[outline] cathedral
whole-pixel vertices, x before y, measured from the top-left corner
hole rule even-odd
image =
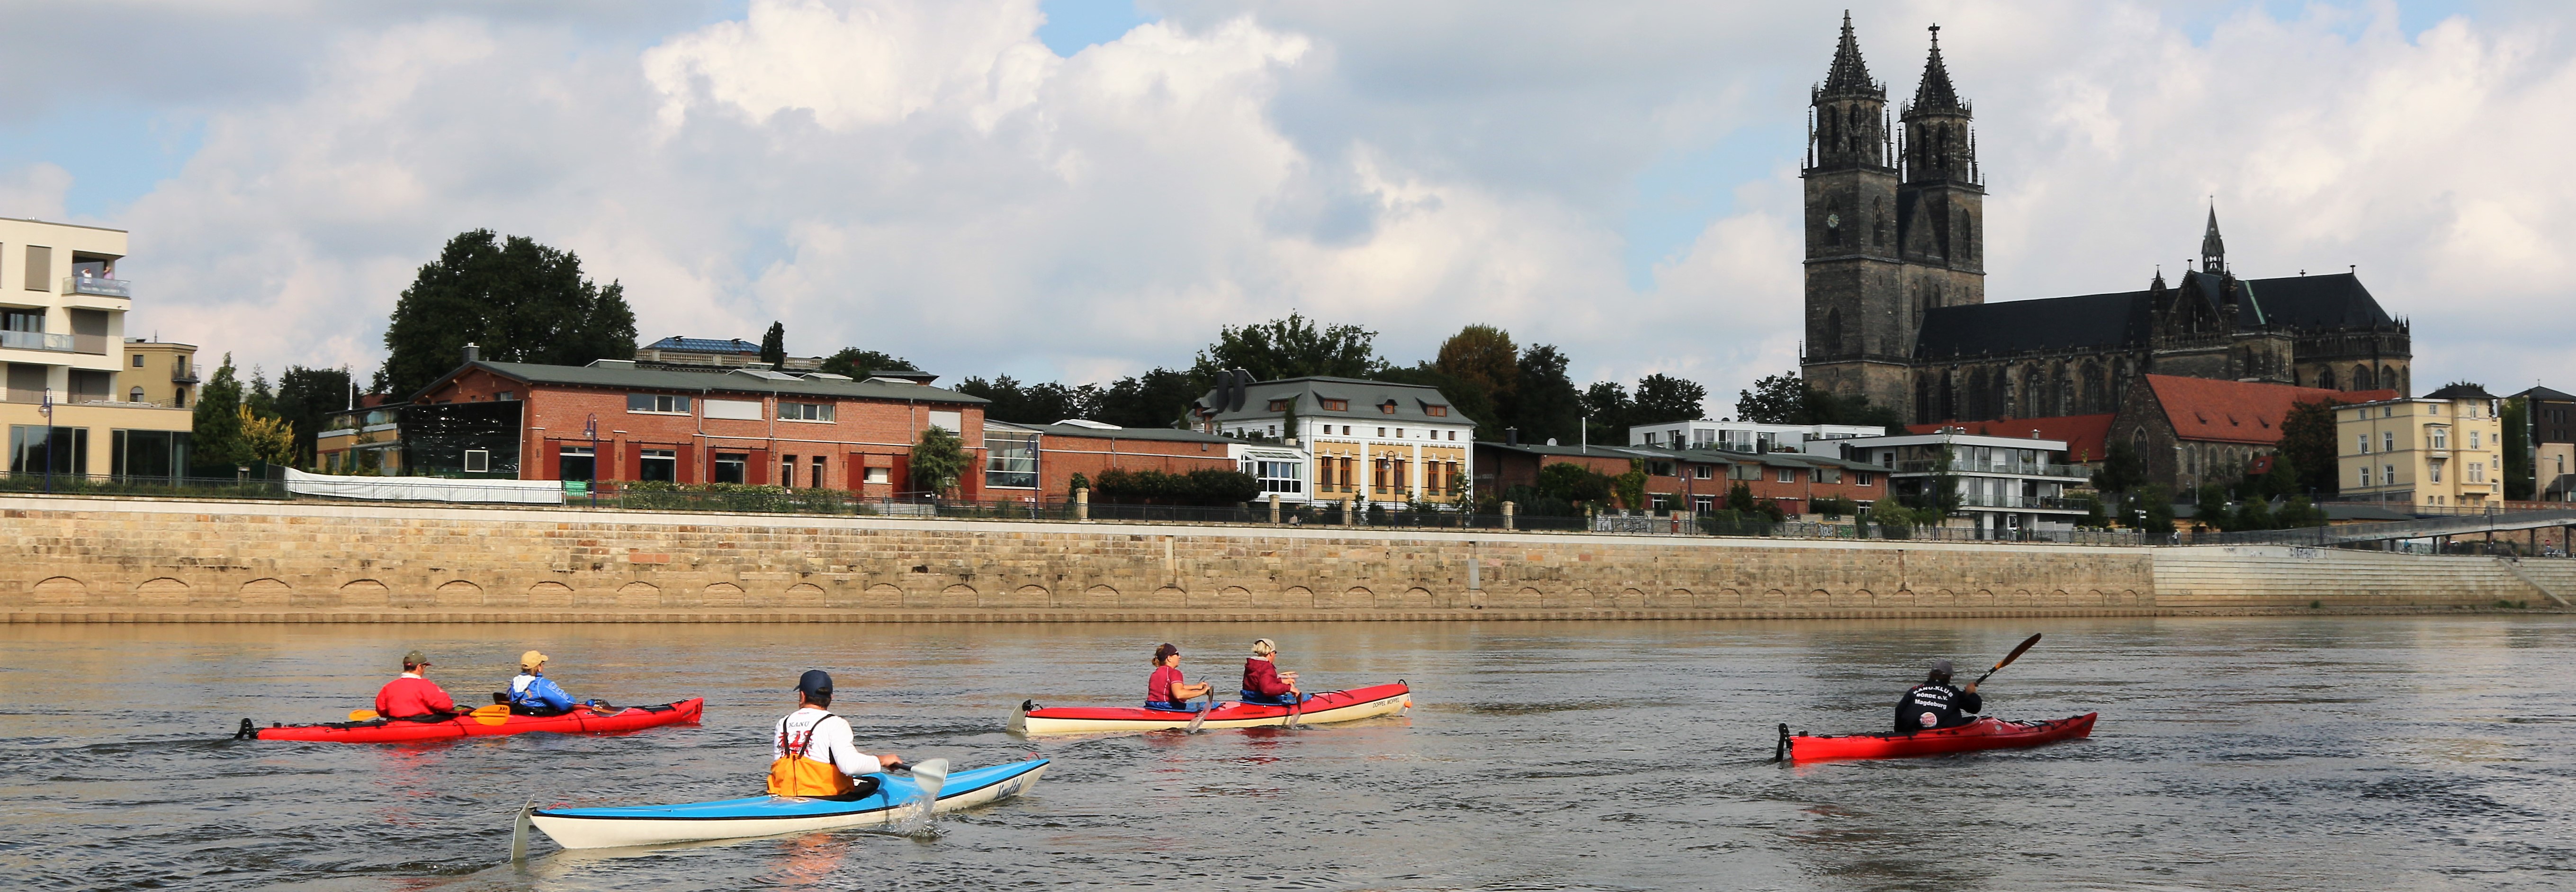
[[[2144,290],[1986,304],[1982,246],[1985,182],[1979,167],[1971,103],[1959,97],[1941,58],[1936,25],[1921,81],[1911,102],[1888,115],[1885,85],[1870,78],[1847,13],[1826,81],[1811,90],[1811,133],[1805,166],[1805,331],[1802,372],[1811,386],[1830,394],[1864,396],[1920,423],[2114,413],[2138,377],[2148,374],[2279,383],[2341,390],[2408,389],[2411,338],[2407,323],[2389,316],[2352,273],[2240,280],[2229,268],[2213,208],[2196,268],[2183,269],[2170,283],[2159,270]]]

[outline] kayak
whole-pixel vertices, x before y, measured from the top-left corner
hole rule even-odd
[[[533,809],[527,812],[528,821],[568,850],[722,840],[821,831],[885,824],[898,806],[911,802],[919,790],[912,778],[880,773],[880,790],[850,802],[818,798],[763,796],[676,805]],[[932,812],[963,810],[1021,794],[1037,783],[1051,760],[1035,759],[948,774]]]
[[[437,721],[419,721],[386,719],[290,726],[275,724],[266,728],[256,728],[245,718],[236,737],[269,740],[363,743],[412,741],[449,738],[509,735],[534,732],[577,734],[601,734],[631,731],[666,725],[699,722],[704,698],[693,698],[664,705],[627,707],[599,714],[584,706],[558,716],[492,715],[465,715]]]
[[[2088,737],[2098,714],[2089,713],[2064,719],[2034,722],[2016,722],[1984,717],[1958,727],[1901,734],[1867,734],[1836,736],[1791,735],[1781,724],[1779,749],[1774,761],[1807,762],[1853,759],[1896,758],[1992,749],[2033,747],[2059,741]]]
[[[1023,702],[1008,723],[1011,733],[1032,734],[1183,729],[1198,713],[1147,709],[1140,707],[1038,707],[1032,702]],[[1293,712],[1299,724],[1337,723],[1393,714],[1411,707],[1409,687],[1402,682],[1313,694]],[[1203,728],[1239,728],[1287,725],[1292,717],[1291,707],[1226,701],[1209,710]]]

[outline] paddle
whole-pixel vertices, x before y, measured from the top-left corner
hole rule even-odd
[[[515,819],[511,845],[511,862],[519,866],[526,863],[528,835],[531,825],[531,815],[533,808],[533,798],[518,811]]]
[[[1216,704],[1214,697],[1214,687],[1212,683],[1207,693],[1203,695],[1208,702],[1199,710],[1185,728],[1185,734],[1196,734],[1201,732],[1201,727]]]
[[[1970,685],[1973,686],[1979,685],[1997,671],[2012,663],[2041,640],[2043,633],[2035,633],[2015,648],[2005,657]]]
[[[943,759],[932,759],[903,766],[911,774],[916,786],[915,795],[892,816],[891,823],[899,835],[916,835],[926,829],[932,818],[938,797],[947,775],[948,762]]]
[[[379,713],[371,709],[359,709],[348,712],[347,721],[356,722],[375,720],[380,717]]]
[[[1301,719],[1303,695],[1293,691],[1288,694],[1290,711],[1289,719],[1286,727],[1291,730],[1296,730],[1302,728]]]

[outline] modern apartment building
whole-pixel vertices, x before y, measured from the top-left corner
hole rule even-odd
[[[2091,477],[2085,466],[2068,462],[2068,442],[2032,437],[1988,436],[1948,431],[1934,433],[1813,441],[1806,445],[1809,453],[1843,458],[1891,469],[1887,496],[1903,500],[1922,496],[1946,472],[1956,480],[1960,509],[1984,536],[2009,539],[2023,532],[2054,532],[2072,529],[2073,521],[2087,513],[2084,505],[2065,498],[2067,488],[2085,486]]]
[[[0,219],[0,367],[0,423],[8,432],[5,469],[9,474],[104,475],[169,478],[186,474],[192,414],[184,408],[161,405],[152,398],[175,385],[170,365],[155,366],[148,350],[136,367],[123,334],[133,298],[131,282],[116,278],[116,266],[127,254],[127,233],[117,230],[30,220]]]
[[[2433,509],[2480,508],[2503,503],[2503,448],[2499,401],[2475,384],[2453,384],[2421,397],[2384,400],[2343,407],[2336,410],[2342,495],[2344,499],[2400,504]]]
[[[1238,395],[1223,386],[1193,403],[1191,412],[1216,434],[1276,444],[1275,448],[1247,452],[1243,463],[1259,478],[1265,493],[1278,493],[1283,501],[1399,505],[1414,501],[1435,505],[1464,504],[1472,494],[1474,421],[1457,413],[1436,387],[1332,377],[1306,377],[1252,383]]]
[[[1737,452],[1805,451],[1807,441],[1883,435],[1887,430],[1878,426],[1772,424],[1726,420],[1712,421],[1701,419],[1630,427],[1628,445],[1678,449],[1715,449]]]

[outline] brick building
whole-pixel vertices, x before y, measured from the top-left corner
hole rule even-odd
[[[402,420],[406,457],[415,471],[556,480],[719,482],[853,490],[868,498],[915,494],[909,475],[909,451],[933,425],[959,432],[972,462],[958,483],[960,497],[983,498],[983,399],[906,380],[740,369],[720,373],[640,369],[632,361],[600,360],[584,367],[482,361],[469,356],[467,362],[413,396]],[[510,434],[484,448],[469,448],[452,467],[439,449],[420,447],[428,427],[444,414],[480,423],[487,417],[500,419]]]
[[[2343,391],[2257,382],[2227,381],[2145,374],[2134,384],[2111,428],[2134,448],[2144,464],[2148,480],[2166,486],[2171,493],[2186,493],[2206,483],[2230,483],[2245,477],[2257,457],[2273,454],[2281,438],[2280,425],[2296,404],[2310,402],[2354,403],[2397,398],[2393,390]]]
[[[1122,427],[1083,421],[1050,424],[984,423],[982,443],[985,450],[983,485],[986,499],[1031,499],[1048,503],[1069,500],[1072,475],[1079,473],[1090,481],[1110,469],[1185,474],[1195,470],[1258,470],[1247,466],[1262,460],[1263,448],[1238,439],[1190,430]]]
[[[1722,508],[1734,484],[1744,483],[1754,498],[1774,500],[1790,515],[1805,515],[1814,500],[1841,496],[1866,508],[1886,492],[1887,467],[1833,456],[1788,452],[1751,453],[1709,449],[1676,449],[1630,446],[1562,446],[1477,442],[1475,459],[1479,486],[1497,495],[1514,486],[1534,486],[1543,467],[1564,462],[1616,477],[1638,467],[1647,474],[1644,488],[1648,504],[1634,507],[1656,512],[1683,511],[1702,515]]]

